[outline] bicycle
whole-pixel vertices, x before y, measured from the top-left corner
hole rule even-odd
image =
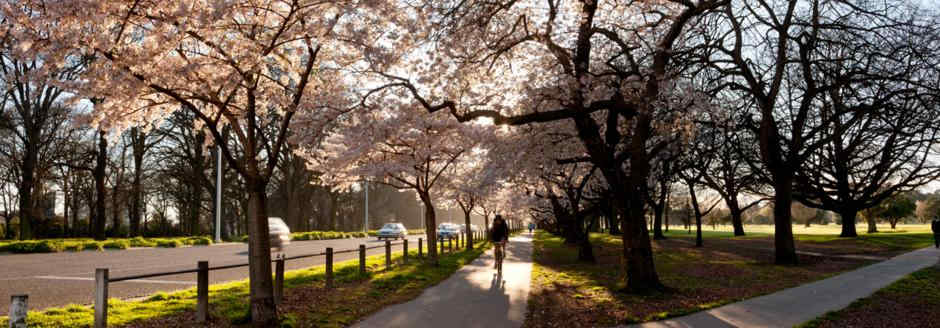
[[[496,242],[494,248],[494,255],[496,263],[497,275],[501,276],[502,272],[502,266],[503,260],[505,256],[504,251],[505,253],[505,242]]]

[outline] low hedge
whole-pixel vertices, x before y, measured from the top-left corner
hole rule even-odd
[[[144,238],[142,237],[110,239],[105,241],[97,241],[86,238],[33,240],[19,241],[12,241],[0,243],[0,252],[8,252],[21,254],[34,253],[49,253],[67,251],[73,251],[92,250],[101,251],[105,249],[126,249],[132,247],[166,247],[173,248],[185,245],[210,245],[213,243],[212,239],[206,236],[199,236],[197,237],[159,238]]]

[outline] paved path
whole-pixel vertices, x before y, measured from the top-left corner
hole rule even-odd
[[[492,252],[488,252],[466,265],[440,284],[427,289],[417,298],[409,302],[388,307],[358,323],[354,327],[368,328],[375,327],[426,327],[430,328],[447,327],[520,327],[525,319],[526,309],[530,286],[532,263],[532,248],[531,235],[525,233],[511,239],[507,247],[507,254],[503,266],[503,277],[497,277],[493,268],[494,262]]]
[[[9,297],[13,294],[28,294],[30,310],[35,310],[72,303],[89,304],[93,301],[95,267],[109,268],[111,278],[133,275],[193,269],[199,260],[208,260],[211,267],[226,265],[247,263],[247,243],[227,243],[218,245],[177,248],[141,248],[122,250],[67,252],[44,254],[0,254],[0,316],[5,315],[9,309]],[[157,277],[113,283],[109,289],[110,296],[123,299],[149,295],[158,291],[171,291],[195,287],[196,276],[192,273]],[[367,251],[369,255],[384,254],[383,242],[372,238],[365,238],[307,241],[293,241],[284,250],[288,256],[318,253],[323,252],[326,247],[333,247],[335,251],[358,248],[361,243],[369,247],[381,246]],[[249,275],[247,266],[209,272],[210,283],[216,283],[245,279]],[[323,264],[325,260],[322,256],[286,261],[286,270],[292,270]],[[335,262],[357,258],[356,252],[335,255]],[[409,247],[413,249],[417,247],[417,239],[424,235],[411,235]],[[400,251],[402,246],[394,246],[393,251]]]
[[[913,272],[936,264],[940,258],[940,251],[931,247],[904,254],[885,261],[861,268],[823,280],[690,315],[668,320],[629,326],[647,328],[682,327],[789,327],[801,324],[831,311],[842,309],[857,299],[869,296],[876,291]]]

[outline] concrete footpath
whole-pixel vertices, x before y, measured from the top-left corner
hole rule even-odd
[[[791,327],[807,322],[828,312],[842,309],[857,299],[865,297],[915,271],[937,264],[940,257],[940,250],[930,247],[904,254],[887,260],[826,279],[701,312],[673,319],[628,326],[647,328],[680,327]]]
[[[466,265],[438,285],[428,288],[417,299],[388,307],[352,326],[355,327],[488,327],[520,327],[524,321],[530,286],[532,263],[532,242],[530,234],[522,234],[511,238],[507,246],[507,255],[503,263],[503,277],[496,276],[492,251],[488,251],[472,262]]]

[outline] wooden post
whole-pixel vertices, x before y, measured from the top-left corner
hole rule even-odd
[[[390,270],[391,264],[391,245],[389,240],[385,240],[385,269],[386,271]]]
[[[209,273],[208,267],[209,269],[208,261],[198,261],[197,265],[199,270],[197,273],[197,307],[196,320],[199,324],[208,321],[208,299],[209,281],[208,277]]]
[[[408,241],[409,240],[405,239],[403,241],[403,263],[407,263],[408,259]]]
[[[423,240],[424,239],[420,238],[418,240],[418,256],[419,258],[423,257]]]
[[[95,276],[95,294],[94,317],[94,328],[107,328],[108,291],[109,268],[97,268]]]
[[[333,248],[329,246],[326,250],[326,288],[333,288]]]
[[[444,238],[440,239],[440,254],[443,254],[446,249],[445,250]]]
[[[365,254],[366,252],[365,245],[360,245],[359,248],[359,271],[360,275],[365,275],[366,271],[365,264]]]
[[[275,275],[274,298],[275,304],[280,304],[283,298],[284,282],[284,262],[285,262],[283,258],[278,258],[275,262]]]
[[[11,295],[11,303],[8,320],[9,322],[9,328],[27,328],[28,304],[28,295],[23,294],[21,295]]]
[[[448,246],[449,252],[453,253],[453,247],[454,239],[452,238],[448,238]]]

